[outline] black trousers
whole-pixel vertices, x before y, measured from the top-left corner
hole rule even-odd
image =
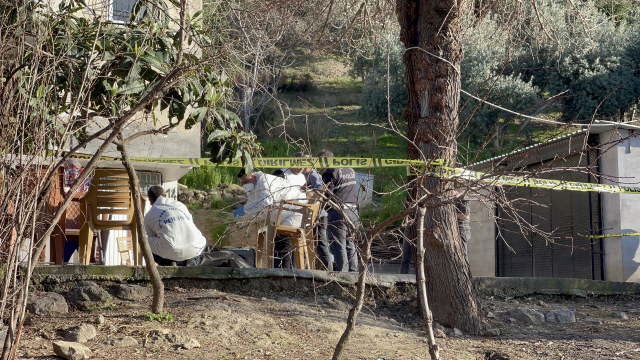
[[[277,256],[280,260],[279,268],[294,269],[295,267],[293,256],[292,242],[290,238],[282,235],[276,235],[274,244],[274,248]]]
[[[160,266],[174,266],[172,265],[181,266],[186,266],[186,261],[176,261],[169,259],[167,259],[155,254],[153,254],[154,261]]]

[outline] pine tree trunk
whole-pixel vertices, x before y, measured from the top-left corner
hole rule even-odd
[[[458,118],[457,114],[460,95],[460,81],[459,66],[463,56],[461,37],[463,12],[468,11],[470,5],[467,0],[397,0],[396,10],[401,30],[401,40],[407,49],[403,60],[406,67],[407,104],[403,114],[408,123],[409,137],[418,147],[408,144],[408,159],[455,159]],[[450,194],[453,184],[432,177],[425,179],[423,185],[429,191],[440,196],[427,206],[425,221],[425,273],[428,296],[435,320],[448,327],[455,327],[470,333],[479,333],[484,325],[478,307],[471,281],[471,276],[458,230],[456,217]],[[440,206],[433,206],[440,202],[445,202]]]
[[[141,197],[139,189],[139,181],[136,173],[128,153],[128,144],[126,139],[122,139],[122,145],[120,149],[122,156],[122,162],[125,167],[130,178],[130,186],[134,204],[135,215],[138,220],[136,223],[136,229],[130,229],[138,232],[139,248],[142,252],[146,263],[146,267],[154,290],[152,305],[152,312],[158,314],[163,310],[164,300],[164,286],[157,269],[144,227],[144,216],[142,208]]]

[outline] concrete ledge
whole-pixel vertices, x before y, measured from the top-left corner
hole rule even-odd
[[[235,280],[269,278],[307,279],[320,282],[334,282],[347,286],[357,283],[357,273],[332,273],[316,270],[261,269],[248,269],[201,267],[157,267],[162,279],[174,279],[178,278],[208,280]],[[150,280],[144,267],[119,266],[100,266],[94,265],[86,266],[66,265],[64,266],[37,266],[32,276],[32,283],[37,284],[60,284],[85,280],[116,282],[137,282]],[[370,274],[366,279],[368,285],[389,288],[393,287],[399,284],[414,284],[416,278],[412,275],[390,274]]]
[[[479,294],[487,296],[526,296],[536,294],[565,295],[585,297],[591,295],[617,295],[636,294],[640,293],[640,283],[600,281],[581,279],[559,278],[520,278],[498,277],[477,277],[473,279],[475,289]]]
[[[640,284],[627,282],[614,282],[579,279],[545,278],[517,278],[477,277],[472,280],[477,293],[484,296],[527,296],[537,294],[563,295],[574,296],[640,294]],[[302,280],[323,283],[333,282],[345,286],[351,286],[357,283],[357,273],[331,273],[324,271],[310,270],[260,269],[246,269],[199,267],[158,267],[159,272],[164,280],[184,279],[205,281],[209,280],[226,281],[230,280],[277,279],[292,281]],[[144,282],[149,280],[145,267],[117,266],[67,266],[37,266],[31,279],[34,286],[64,288],[78,281],[89,280],[104,282]],[[369,274],[366,279],[369,286],[389,289],[404,284],[415,286],[415,276],[396,274]]]

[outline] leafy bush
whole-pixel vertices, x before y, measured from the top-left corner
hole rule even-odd
[[[172,322],[174,320],[174,316],[170,313],[164,310],[157,314],[153,313],[148,313],[144,315],[144,319],[150,321],[168,322]]]
[[[217,186],[218,184],[223,183],[229,184],[237,181],[236,175],[240,168],[236,168],[217,166],[219,167],[201,167],[192,169],[179,180],[179,183],[184,185],[192,189],[196,189],[207,190]]]
[[[278,84],[278,91],[287,91],[306,92],[314,90],[316,87],[314,80],[313,75],[309,73],[300,74],[296,73],[286,74],[282,76]]]

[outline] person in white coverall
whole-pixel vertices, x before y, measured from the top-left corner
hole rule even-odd
[[[301,188],[307,186],[307,180],[303,172],[304,168],[295,168],[285,168],[281,169],[285,179],[293,186],[298,186]],[[302,158],[304,153],[298,152],[292,155],[292,157],[297,157]]]
[[[243,168],[238,175],[238,176],[248,194],[248,200],[246,206],[235,211],[234,216],[258,215],[270,206],[285,200],[291,200],[306,203],[307,199],[306,194],[301,190],[300,186],[293,185],[283,178],[258,172],[253,172],[246,174]],[[280,266],[284,268],[293,268],[293,264],[291,255],[292,245],[290,238],[277,235],[275,241],[275,249],[281,261]],[[294,213],[287,211],[282,211],[280,225],[296,227],[301,227],[302,215],[298,213]],[[274,221],[277,216],[277,212],[272,212],[272,217]]]
[[[151,186],[147,192],[149,200],[152,206],[144,218],[145,229],[148,237],[148,241],[156,263],[161,266],[192,266],[198,264],[202,253],[207,241],[193,222],[193,218],[185,205],[178,201],[167,198],[163,188],[159,186]]]

